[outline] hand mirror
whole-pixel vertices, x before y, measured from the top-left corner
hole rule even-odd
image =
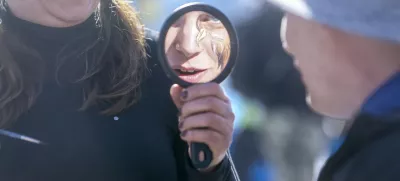
[[[188,3],[176,9],[163,25],[159,35],[158,50],[160,63],[164,71],[173,82],[185,88],[195,84],[212,82],[221,83],[230,73],[234,67],[238,52],[238,39],[236,33],[232,24],[226,16],[219,10],[209,5],[201,3]],[[207,168],[213,159],[212,153],[207,144],[201,143],[190,143],[191,156],[193,165],[197,168]]]

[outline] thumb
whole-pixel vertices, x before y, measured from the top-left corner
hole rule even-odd
[[[175,84],[171,87],[170,92],[170,94],[174,103],[177,107],[179,110],[182,106],[183,102],[181,100],[180,96],[183,89],[183,88],[176,84]]]

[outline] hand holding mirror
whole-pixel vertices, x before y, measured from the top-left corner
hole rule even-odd
[[[174,12],[166,21],[162,27],[159,38],[158,47],[159,59],[164,71],[171,80],[182,87],[186,88],[194,84],[213,82],[220,83],[229,75],[234,66],[237,56],[238,48],[237,35],[229,19],[219,10],[209,5],[201,3],[190,3],[177,8]],[[207,168],[213,159],[213,154],[208,145],[201,143],[190,143],[190,148],[193,165],[197,168]],[[208,128],[198,128],[202,130]]]

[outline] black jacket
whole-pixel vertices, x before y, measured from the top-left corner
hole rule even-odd
[[[120,114],[109,116],[100,115],[97,107],[86,111],[78,111],[82,103],[82,84],[59,84],[55,80],[51,70],[59,52],[64,47],[67,40],[86,33],[96,36],[96,32],[86,31],[95,26],[94,18],[90,18],[85,22],[77,26],[61,29],[42,26],[21,20],[10,15],[3,23],[8,31],[13,31],[21,35],[21,39],[30,47],[34,47],[47,65],[48,70],[42,92],[31,109],[23,114],[9,129],[10,130],[42,141],[47,144],[40,145],[0,135],[0,181],[166,181],[237,181],[235,170],[228,155],[215,172],[207,173],[200,173],[191,166],[187,153],[187,144],[180,139],[178,127],[177,110],[170,97],[169,90],[172,83],[165,75],[158,63],[156,51],[156,36],[155,32],[147,31],[147,51],[149,55],[148,66],[150,75],[141,83],[141,96],[139,102]],[[23,58],[24,62],[35,63],[33,57],[25,57],[20,54],[15,54],[17,58]],[[73,65],[79,65],[80,59],[75,56],[65,61],[75,61]],[[74,72],[74,67],[69,67],[67,72]],[[87,43],[81,40],[80,44]]]
[[[318,180],[321,181],[396,181],[400,180],[400,116],[391,117],[386,118],[382,117],[376,117],[369,115],[360,115],[355,120],[343,144],[337,152],[330,158],[329,158],[321,172]]]

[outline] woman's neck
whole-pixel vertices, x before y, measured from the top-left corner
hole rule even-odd
[[[61,0],[8,0],[7,3],[9,8],[14,15],[19,18],[33,23],[51,27],[68,27],[76,25],[81,23],[85,21],[95,10],[99,3],[99,0],[67,0],[69,1]]]

